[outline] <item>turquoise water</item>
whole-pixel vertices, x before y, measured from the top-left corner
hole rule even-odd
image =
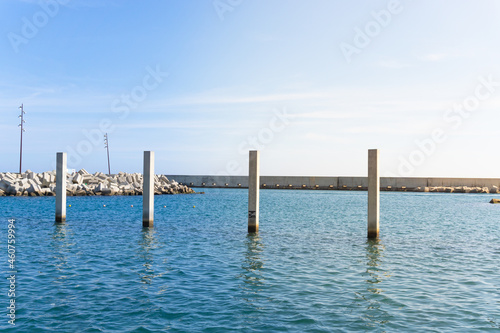
[[[155,196],[155,228],[142,230],[142,197],[68,197],[67,224],[54,225],[55,198],[51,197],[33,198],[0,197],[1,223],[0,238],[3,276],[8,277],[7,231],[9,218],[16,218],[16,329],[7,323],[8,280],[0,286],[1,319],[0,331],[35,332],[286,332],[349,332],[354,331],[393,332],[479,332],[500,331],[500,205],[487,204],[493,196],[477,194],[381,193],[381,235],[378,241],[366,241],[366,192],[261,190],[260,232],[256,235],[247,235],[247,191],[243,189],[205,189],[205,195]]]

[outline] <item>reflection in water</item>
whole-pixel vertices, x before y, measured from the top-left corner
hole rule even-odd
[[[153,254],[153,250],[158,247],[156,232],[153,228],[143,228],[142,232],[142,236],[139,242],[140,248],[139,256],[142,260],[142,265],[144,268],[144,270],[139,272],[140,277],[142,283],[150,285],[155,277],[155,273],[153,264],[154,258]]]
[[[368,290],[374,294],[379,294],[384,291],[378,288],[378,284],[387,276],[385,271],[383,271],[380,267],[382,263],[383,253],[385,249],[379,238],[373,240],[368,240],[367,243],[366,250],[367,266],[366,273],[368,277],[366,281],[368,284]]]
[[[155,284],[155,279],[163,276],[168,270],[165,266],[167,262],[165,255],[158,255],[158,248],[162,247],[163,243],[158,240],[158,235],[155,229],[151,228],[143,228],[141,237],[139,241],[139,246],[138,257],[142,266],[138,273],[140,277],[140,281],[143,285],[143,289],[149,289],[149,293],[162,294],[167,291],[167,285],[157,280]]]
[[[74,248],[75,244],[72,230],[67,224],[55,223],[51,239],[49,252],[51,253],[49,261],[49,267],[53,272],[38,272],[41,274],[48,273],[52,281],[55,285],[52,289],[57,293],[57,297],[47,297],[46,302],[53,307],[67,306],[71,303],[75,296],[74,295],[72,279],[78,274],[75,273]]]
[[[243,300],[256,309],[261,309],[256,303],[259,297],[259,292],[261,291],[264,284],[264,279],[262,273],[263,263],[261,257],[264,246],[260,237],[258,234],[248,234],[245,243],[246,247],[245,256],[241,267],[243,271],[238,277],[242,279],[243,283],[240,288],[243,290]]]
[[[379,286],[385,279],[390,277],[390,274],[382,268],[385,248],[380,239],[374,239],[372,240],[367,240],[365,249],[366,251],[366,270],[364,274],[366,277],[365,283],[366,289],[356,293],[356,301],[359,305],[364,304],[366,310],[362,312],[362,318],[367,326],[372,327],[376,327],[383,326],[389,322],[390,316],[388,312],[383,309],[383,304],[386,300],[383,289]]]
[[[51,249],[53,253],[54,264],[57,271],[64,272],[68,267],[68,260],[70,249],[74,244],[70,242],[70,239],[71,231],[67,225],[65,224],[56,223],[54,226],[54,230],[52,236]],[[57,279],[65,279],[68,277],[64,275],[58,275]]]

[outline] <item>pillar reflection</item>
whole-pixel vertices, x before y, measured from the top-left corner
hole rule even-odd
[[[71,233],[71,229],[66,224],[54,223],[54,230],[52,236],[51,248],[53,252],[54,265],[57,271],[61,272],[68,268],[68,260],[70,249],[74,244],[70,242],[70,238],[68,237]],[[62,279],[66,278],[66,275],[60,275],[57,279]]]
[[[264,247],[261,239],[258,233],[253,233],[246,236],[245,244],[246,246],[244,258],[241,265],[242,273],[238,276],[243,282],[240,287],[242,291],[242,299],[246,301],[250,305],[256,309],[260,308],[258,304],[259,294],[261,292],[265,282],[262,271],[264,265],[261,257]]]
[[[367,290],[374,294],[379,294],[383,292],[378,285],[386,278],[386,272],[381,268],[385,248],[380,239],[373,239],[367,241],[366,250],[366,273],[367,277],[366,282],[368,286]]]
[[[362,305],[364,308],[361,312],[361,318],[367,327],[376,328],[381,328],[389,322],[391,316],[384,308],[384,304],[387,300],[382,286],[384,281],[391,276],[384,268],[384,257],[385,247],[380,238],[367,240],[365,248],[365,262],[366,268],[364,273],[365,281],[364,288],[355,294],[358,305]]]
[[[150,285],[155,277],[154,254],[154,250],[158,247],[158,243],[157,239],[156,230],[152,228],[143,228],[142,231],[141,237],[139,241],[140,248],[139,255],[143,269],[139,270],[139,274],[141,282],[147,285]]]

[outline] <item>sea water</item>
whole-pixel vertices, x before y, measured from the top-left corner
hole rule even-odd
[[[55,224],[55,199],[51,197],[0,197],[0,258],[4,283],[0,284],[0,331],[37,332],[343,332],[363,331],[384,332],[479,332],[500,330],[500,205],[488,204],[493,195],[477,194],[403,193],[385,192],[381,194],[380,238],[373,241],[366,240],[367,192],[286,190],[261,190],[260,232],[256,234],[247,234],[247,189],[204,189],[205,194],[155,196],[155,228],[142,229],[142,200],[141,196],[123,197],[68,197],[67,220],[65,224]],[[15,227],[15,274],[9,266],[8,233]],[[9,301],[15,300],[15,327],[9,322]],[[15,297],[9,297],[10,275],[15,275]]]

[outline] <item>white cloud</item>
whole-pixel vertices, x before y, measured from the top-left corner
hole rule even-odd
[[[445,53],[430,53],[432,54],[427,54],[421,57],[421,58],[423,61],[434,62],[442,61],[443,60],[450,57],[450,55]]]
[[[269,103],[282,102],[304,100],[309,100],[324,97],[326,97],[320,93],[315,92],[305,93],[294,93],[272,94],[259,94],[249,95],[213,92],[210,92],[201,94],[188,96],[176,99],[171,99],[166,101],[166,106],[198,105],[209,105],[238,104]]]
[[[304,139],[314,141],[333,143],[343,144],[348,142],[351,141],[347,139],[337,135],[332,135],[314,132],[307,132],[303,137]]]
[[[415,127],[405,126],[401,126],[400,124],[396,124],[392,126],[381,126],[377,125],[359,126],[351,127],[341,130],[343,133],[352,134],[373,134],[396,135],[419,135],[427,133],[425,130],[419,130]]]
[[[411,65],[406,63],[402,63],[396,60],[383,60],[385,61],[380,61],[378,64],[380,67],[392,69],[399,69],[411,67]]]
[[[332,110],[329,110],[325,111],[317,111],[297,113],[293,113],[296,118],[315,119],[344,119],[361,118],[365,116],[362,114],[355,114],[351,112],[337,112]]]
[[[168,129],[166,128],[175,129],[206,129],[208,128],[213,129],[215,128],[220,129],[225,128],[229,129],[233,129],[234,125],[217,121],[206,121],[206,120],[195,122],[197,121],[187,120],[185,121],[160,121],[140,122],[136,122],[125,124],[117,125],[117,128],[130,129]]]

